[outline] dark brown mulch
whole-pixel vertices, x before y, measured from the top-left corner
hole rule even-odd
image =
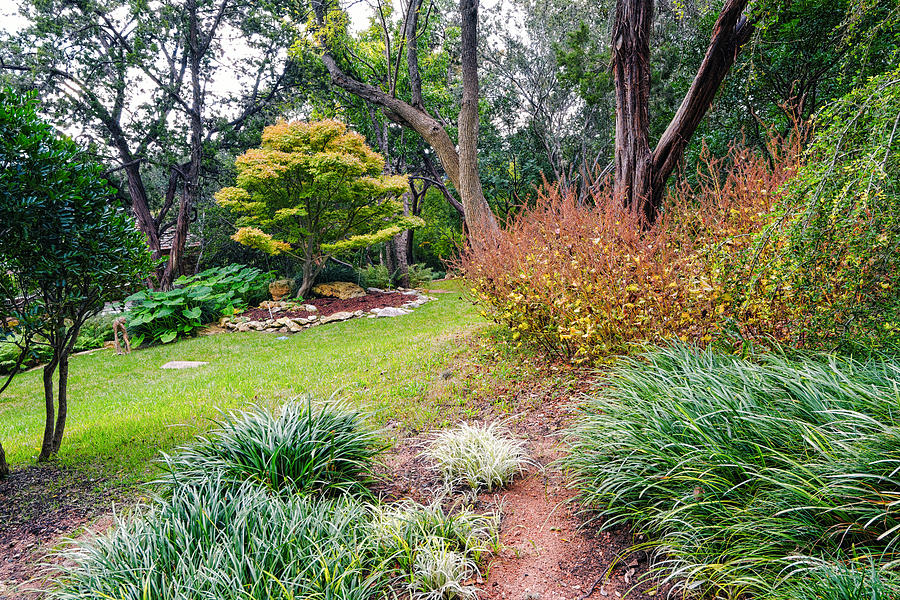
[[[108,489],[104,482],[74,471],[51,465],[38,465],[15,470],[4,480],[0,481],[0,599],[30,597],[26,590],[34,584],[28,582],[41,573],[41,563],[47,560],[47,551],[63,537],[90,523],[98,516],[108,512],[112,503],[120,495]]]
[[[325,316],[340,312],[354,312],[358,310],[368,311],[374,308],[399,307],[405,303],[415,299],[415,296],[407,295],[398,292],[394,293],[383,293],[373,292],[360,297],[343,300],[336,298],[315,298],[304,302],[316,306],[318,312],[312,313],[301,310],[280,310],[271,314],[276,317],[307,318],[312,315]],[[255,320],[263,320],[271,318],[269,310],[264,308],[255,308],[240,314]]]

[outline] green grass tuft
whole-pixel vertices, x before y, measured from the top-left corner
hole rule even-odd
[[[880,576],[898,557],[900,532],[900,364],[887,360],[862,363],[828,357],[789,359],[768,356],[758,363],[677,346],[651,352],[642,358],[624,359],[588,402],[581,422],[571,434],[571,453],[567,460],[584,501],[601,513],[605,528],[629,523],[640,533],[648,534],[657,553],[656,568],[677,587],[724,598],[768,594],[808,577],[823,565],[830,568],[844,560],[853,565],[874,563]],[[895,594],[900,593],[896,579],[880,581]]]
[[[385,447],[376,433],[370,430],[364,422],[362,414],[333,399],[326,402],[316,402],[308,398],[286,403],[277,414],[263,408],[230,412],[211,435],[200,437],[195,444],[182,448],[173,456],[163,455],[167,474],[164,481],[171,485],[205,481],[214,473],[221,473],[225,479],[239,485],[249,480],[276,491],[285,489],[300,493],[321,492],[334,493],[370,494],[366,484],[372,480],[372,461]]]

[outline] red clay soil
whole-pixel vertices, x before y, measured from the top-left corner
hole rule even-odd
[[[317,312],[312,313],[302,310],[281,310],[271,314],[276,317],[307,318],[312,315],[325,316],[340,312],[354,312],[358,310],[368,311],[375,308],[394,307],[400,307],[405,303],[415,299],[417,297],[397,292],[393,293],[368,293],[364,296],[344,300],[336,298],[314,298],[303,302],[317,307]],[[255,320],[263,320],[271,318],[269,310],[264,308],[255,308],[240,314]]]
[[[598,521],[585,525],[586,516],[574,499],[575,492],[568,488],[564,475],[554,463],[565,452],[559,435],[574,412],[574,402],[569,394],[554,398],[552,394],[546,394],[514,417],[507,423],[516,435],[527,440],[532,456],[540,465],[497,494],[481,494],[474,509],[483,511],[502,507],[501,543],[503,550],[490,564],[486,581],[477,581],[482,591],[481,598],[492,600],[574,600],[626,598],[636,600],[664,597],[667,589],[658,589],[654,580],[639,580],[649,569],[645,552],[629,553],[627,549],[638,542],[626,528],[600,533]],[[385,467],[389,478],[379,490],[388,500],[408,497],[427,503],[439,493],[439,476],[420,453],[430,436],[423,434],[400,442],[388,455]],[[486,422],[498,418],[487,405],[481,413]]]

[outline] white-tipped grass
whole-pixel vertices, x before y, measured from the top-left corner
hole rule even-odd
[[[366,484],[371,480],[373,460],[385,447],[376,433],[367,427],[361,413],[337,401],[314,401],[310,397],[286,403],[278,413],[256,407],[249,410],[228,412],[219,424],[218,428],[192,445],[182,448],[173,456],[163,457],[167,473],[166,482],[183,485],[192,481],[204,481],[212,471],[221,472],[225,478],[239,484],[250,480],[272,489],[303,493],[318,492],[368,494]]]
[[[880,585],[891,598],[900,598],[900,585],[892,574],[900,557],[900,363],[889,359],[864,363],[830,357],[766,357],[757,362],[676,346],[622,361],[585,408],[585,415],[571,436],[572,450],[567,458],[584,501],[602,515],[605,528],[630,523],[636,532],[648,535],[658,551],[656,570],[676,586],[712,597],[786,597],[777,594],[824,572],[836,573],[831,582],[805,596],[813,598],[845,598],[840,590],[859,583],[871,599]],[[840,561],[855,565],[873,563],[876,580],[839,571]]]
[[[378,447],[376,438],[362,426],[358,414],[330,403],[316,404],[308,400],[305,404],[289,403],[277,416],[267,411],[247,411],[230,415],[214,435],[166,460],[168,473],[161,483],[161,494],[130,521],[120,521],[111,532],[65,551],[67,567],[59,569],[59,585],[50,595],[58,600],[128,598],[144,600],[293,600],[298,599],[369,600],[391,597],[398,582],[405,593],[432,600],[470,599],[475,591],[464,583],[473,575],[483,555],[498,548],[498,517],[479,515],[465,509],[446,514],[438,501],[426,507],[409,501],[390,506],[365,503],[373,499],[363,486]]]
[[[377,591],[386,591],[386,581],[382,574],[381,557],[370,540],[366,508],[354,500],[273,494],[259,486],[248,484],[239,487],[219,477],[174,488],[169,498],[158,500],[135,519],[121,523],[109,533],[66,552],[72,566],[60,571],[59,586],[51,595],[58,600],[132,598],[145,600],[217,598],[223,600],[261,600],[303,598],[365,599],[378,596]]]
[[[382,554],[397,565],[403,585],[414,597],[435,600],[472,597],[474,589],[464,583],[474,576],[483,557],[499,548],[499,515],[480,515],[464,508],[451,512],[444,511],[439,498],[427,506],[409,500],[390,505],[376,505],[371,507],[372,538]]]
[[[445,539],[436,537],[428,540],[424,546],[417,552],[413,570],[413,582],[411,590],[413,596],[422,600],[468,600],[477,598],[478,588],[465,582],[473,579],[478,567],[474,560],[459,551],[450,549]]]
[[[523,473],[533,461],[529,459],[524,442],[516,439],[503,427],[496,422],[486,425],[462,423],[455,427],[437,434],[426,451],[427,455],[434,461],[448,486],[466,485],[473,489],[484,489],[491,491],[509,484],[517,474]]]

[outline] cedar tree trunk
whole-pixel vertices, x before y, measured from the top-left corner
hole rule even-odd
[[[749,0],[726,0],[714,27],[708,49],[688,92],[678,110],[653,151],[649,152],[649,97],[650,69],[649,34],[652,21],[653,0],[618,0],[613,30],[613,67],[616,91],[615,195],[626,205],[640,210],[649,225],[657,219],[668,179],[681,160],[688,143],[712,103],[716,93],[742,48],[753,32],[753,25],[743,13]]]

